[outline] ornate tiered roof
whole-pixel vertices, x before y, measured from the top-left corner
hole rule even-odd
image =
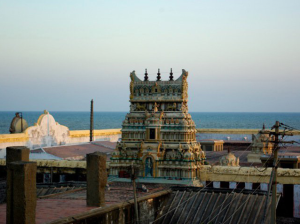
[[[139,78],[134,71],[130,73],[130,112],[126,116],[122,126],[122,139],[117,145],[116,150],[112,157],[111,170],[111,174],[120,175],[120,172],[126,172],[126,168],[133,162],[140,167],[140,176],[149,177],[155,177],[194,178],[196,175],[196,171],[204,161],[205,156],[200,147],[200,143],[196,141],[196,129],[195,124],[188,112],[188,85],[187,80],[188,76],[188,72],[183,69],[181,75],[178,79],[174,80],[172,69],[168,81],[162,81],[159,70],[156,81],[149,81],[147,69],[145,73],[144,82]]]
[[[134,70],[130,75],[131,79],[130,88],[130,102],[147,102],[145,101],[154,102],[168,102],[166,101],[175,102],[188,102],[188,96],[187,89],[188,91],[188,86],[187,79],[189,73],[182,69],[182,74],[177,80],[171,81],[143,81],[137,77]]]

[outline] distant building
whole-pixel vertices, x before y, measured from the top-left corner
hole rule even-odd
[[[25,119],[23,119],[22,113],[18,112],[16,114],[15,112],[15,117],[12,119],[11,124],[9,130],[10,133],[13,134],[17,133],[21,133],[27,129],[28,127],[28,125]]]
[[[263,127],[259,132],[257,135],[252,134],[252,151],[247,157],[248,162],[261,162],[261,156],[264,155],[268,155],[272,154],[272,151],[274,146],[273,141],[274,141],[274,137],[270,136],[270,130],[266,130],[264,124]]]
[[[188,84],[187,82],[188,72],[182,69],[182,74],[177,80],[173,80],[173,73],[171,72],[169,81],[161,81],[160,73],[158,72],[156,81],[148,81],[148,75],[146,70],[144,81],[140,80],[136,75],[134,70],[130,75],[131,79],[130,88],[130,112],[126,116],[122,126],[122,137],[121,141],[117,143],[116,149],[111,158],[110,169],[110,175],[120,176],[128,176],[128,169],[132,163],[139,167],[139,177],[162,177],[174,179],[189,178],[195,178],[200,169],[200,165],[204,163],[205,155],[201,148],[200,143],[196,141],[196,129],[195,124],[188,112]]]

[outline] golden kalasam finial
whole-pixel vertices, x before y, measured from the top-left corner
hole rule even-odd
[[[158,69],[157,77],[157,81],[161,81],[160,69]]]
[[[145,70],[145,74],[144,81],[148,81],[148,77],[147,68]]]
[[[171,79],[168,81],[173,81],[173,76],[172,67],[171,69],[169,78]]]

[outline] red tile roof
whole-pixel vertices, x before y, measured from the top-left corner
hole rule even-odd
[[[111,153],[114,151],[114,147],[111,147],[116,143],[111,143],[105,142],[101,143],[101,145],[97,142],[95,143],[89,143],[77,145],[60,146],[54,147],[43,148],[45,152],[67,160],[81,160],[85,159],[86,155],[87,154],[97,152],[102,152],[107,154],[107,160],[110,160]],[[104,146],[107,145],[106,147]]]

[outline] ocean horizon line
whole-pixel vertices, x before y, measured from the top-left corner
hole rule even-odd
[[[189,111],[189,113],[267,113],[265,114],[272,113],[300,113],[300,112],[256,112],[249,112],[245,111],[241,112],[231,111],[196,111]],[[5,110],[1,111],[0,109],[0,112],[15,112],[13,113],[20,112],[43,112],[44,110],[9,110]],[[94,112],[107,113],[127,113],[130,111],[95,111],[94,109]],[[52,110],[48,110],[46,111],[52,112],[91,112],[89,111],[82,111],[78,110],[78,111],[75,110],[71,111],[66,110],[64,111]]]

